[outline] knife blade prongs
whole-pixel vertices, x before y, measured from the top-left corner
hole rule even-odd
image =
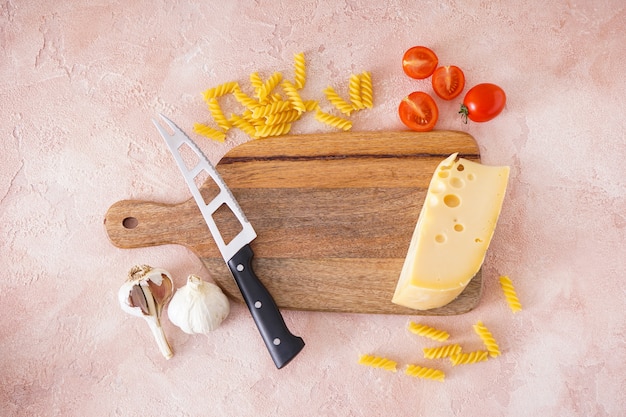
[[[209,163],[207,158],[197,146],[180,129],[164,116],[160,115],[162,121],[173,133],[168,132],[157,120],[152,120],[156,127],[167,143],[200,210],[225,261],[231,259],[243,245],[249,243],[256,237],[256,233],[246,218],[241,208],[215,168]],[[222,213],[227,210],[221,206],[226,206],[238,221],[241,227],[240,231],[232,239],[226,240],[217,225],[213,216],[218,210]],[[203,177],[212,179],[217,188],[210,197],[208,202],[202,192],[215,187],[203,187],[197,183]],[[193,159],[196,165],[189,166],[190,152],[197,156]]]

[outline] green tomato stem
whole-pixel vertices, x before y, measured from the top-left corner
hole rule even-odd
[[[462,120],[464,124],[467,124],[468,120],[468,118],[469,110],[465,104],[461,104],[460,111],[457,113],[461,114]]]

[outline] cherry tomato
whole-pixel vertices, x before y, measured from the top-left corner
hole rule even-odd
[[[467,123],[467,118],[475,122],[486,122],[496,117],[504,108],[506,101],[506,95],[502,88],[494,84],[486,83],[475,85],[466,94],[459,112],[462,116],[464,123]]]
[[[406,126],[412,130],[420,132],[426,132],[432,130],[437,122],[439,113],[437,105],[431,96],[423,92],[413,92],[402,100],[398,110],[400,119]]]
[[[437,66],[438,62],[438,56],[430,49],[423,46],[416,46],[407,50],[403,56],[402,65],[404,72],[410,77],[416,79],[423,79],[429,77],[433,72]]]
[[[463,72],[458,66],[441,66],[435,70],[432,76],[432,86],[435,93],[441,98],[445,100],[450,100],[458,96],[463,91],[465,84],[465,77]]]

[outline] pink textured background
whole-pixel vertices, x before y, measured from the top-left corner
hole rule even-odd
[[[524,0],[515,2],[463,1],[218,1],[8,1],[0,4],[0,312],[0,416],[195,416],[202,415],[309,416],[450,415],[461,416],[618,416],[626,411],[626,178],[626,124],[623,113],[626,97],[626,11],[622,0],[554,2]],[[161,111],[190,131],[192,123],[209,118],[199,92],[231,79],[245,84],[252,70],[268,77],[274,70],[290,74],[293,53],[304,51],[308,62],[307,98],[324,99],[320,91],[329,84],[344,89],[350,73],[370,70],[375,86],[375,109],[353,115],[354,130],[403,130],[395,112],[401,97],[414,90],[431,91],[428,82],[409,80],[399,64],[404,50],[418,43],[434,48],[443,64],[455,64],[465,69],[468,85],[494,81],[508,92],[507,109],[492,123],[462,125],[454,114],[459,103],[438,101],[442,115],[437,128],[464,130],[476,137],[485,163],[512,166],[508,197],[485,266],[485,294],[478,308],[463,316],[428,319],[424,322],[447,330],[469,349],[481,347],[470,326],[481,319],[501,343],[502,357],[478,365],[444,369],[449,373],[444,384],[357,366],[358,353],[376,353],[406,363],[421,363],[421,347],[428,345],[406,331],[407,322],[415,317],[284,312],[289,327],[307,341],[306,349],[285,369],[276,371],[244,306],[234,304],[230,318],[209,337],[187,335],[163,320],[176,356],[168,362],[161,357],[145,322],[122,313],[115,295],[129,268],[140,262],[170,270],[179,287],[191,272],[210,280],[209,273],[192,253],[179,245],[125,251],[110,245],[103,227],[104,212],[116,201],[131,198],[175,203],[190,198],[175,164],[149,119]],[[509,274],[515,281],[525,311],[513,316],[503,301],[497,281],[498,274]],[[223,145],[192,135],[214,162],[247,137],[237,130]],[[329,131],[310,116],[293,125],[295,134]]]

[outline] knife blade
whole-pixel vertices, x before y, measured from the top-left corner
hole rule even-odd
[[[154,119],[152,121],[168,146],[206,222],[210,232],[240,291],[268,350],[277,368],[280,369],[288,363],[301,351],[305,344],[302,338],[294,335],[290,332],[272,296],[256,275],[252,267],[253,252],[250,244],[257,236],[252,226],[245,216],[238,203],[218,172],[195,143],[177,126],[160,113],[162,121],[172,133],[168,132],[158,120]],[[225,241],[213,216],[223,205],[227,206],[240,223],[241,229],[229,242]],[[195,180],[202,173],[208,174],[220,190],[210,201],[206,202]],[[195,153],[197,162],[194,166],[188,167],[180,148],[186,147]]]

